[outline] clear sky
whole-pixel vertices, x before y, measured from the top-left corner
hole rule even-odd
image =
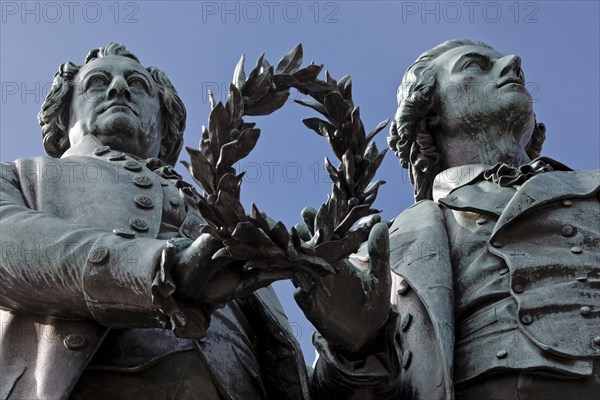
[[[247,57],[247,72],[262,51],[273,65],[298,42],[304,45],[305,62],[322,63],[337,80],[348,73],[353,79],[353,92],[367,130],[396,112],[396,90],[403,73],[419,54],[447,39],[464,37],[487,42],[503,54],[520,54],[538,120],[547,123],[547,138],[543,153],[576,169],[599,168],[600,145],[599,132],[599,1],[265,1],[67,1],[43,2],[1,1],[0,60],[0,160],[43,154],[40,129],[36,116],[59,64],[68,60],[80,64],[89,50],[111,41],[125,43],[146,66],[154,65],[164,70],[176,86],[188,110],[186,145],[197,147],[201,125],[206,123],[209,111],[206,91],[210,89],[223,101],[236,63],[243,52]],[[242,187],[243,205],[248,209],[251,202],[289,227],[300,221],[299,212],[306,205],[321,206],[330,190],[322,160],[331,154],[323,138],[304,128],[300,119],[315,116],[313,112],[290,101],[285,108],[268,117],[254,118],[263,132],[255,151],[237,166],[247,174]],[[380,191],[375,207],[383,210],[383,218],[391,219],[412,203],[412,190],[405,172],[390,151],[377,175],[388,182]],[[275,285],[309,363],[315,358],[311,342],[312,328],[294,304],[291,284],[286,282]],[[386,129],[376,140],[378,148],[386,148]],[[289,99],[301,97],[294,93]]]

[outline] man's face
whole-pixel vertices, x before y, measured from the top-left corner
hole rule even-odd
[[[516,139],[524,148],[530,140],[534,122],[531,96],[525,86],[525,79],[522,71],[520,58],[512,55],[506,56],[492,49],[468,45],[450,50],[434,60],[436,66],[437,90],[440,102],[439,107],[440,129],[442,135],[449,135],[465,133],[480,134],[503,132],[512,135],[517,135]]]
[[[69,121],[69,138],[71,146],[77,144],[85,135],[90,134],[98,138],[100,142],[114,149],[132,154],[142,158],[157,157],[160,149],[161,133],[160,104],[157,86],[147,70],[134,60],[120,56],[106,56],[94,60],[83,66],[74,78],[74,87],[71,101]]]

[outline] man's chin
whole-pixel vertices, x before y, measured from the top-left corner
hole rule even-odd
[[[114,121],[114,122],[97,130],[94,135],[102,144],[110,147],[115,150],[126,151],[124,152],[131,153],[137,147],[135,138],[137,130],[130,124],[125,121]]]
[[[525,86],[515,83],[510,83],[500,88],[500,96],[498,97],[498,101],[515,102],[521,104],[527,103],[532,105],[533,101],[533,97]]]
[[[95,135],[104,143],[105,140],[113,142],[116,142],[124,140],[134,140],[136,136],[136,132],[139,130],[139,126],[133,118],[128,118],[128,116],[114,116],[110,118],[104,118],[96,123]],[[110,144],[106,143],[104,144],[108,145]]]

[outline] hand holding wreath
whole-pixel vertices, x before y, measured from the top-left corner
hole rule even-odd
[[[197,261],[206,257],[202,250],[191,250],[181,258],[196,266],[179,275],[180,282],[201,282],[197,287],[188,283],[185,295],[200,301],[230,300],[277,280],[291,278],[303,293],[314,293],[317,286],[320,297],[315,297],[316,303],[322,304],[330,297],[329,288],[335,279],[336,265],[356,251],[369,235],[371,223],[351,230],[359,219],[380,212],[371,208],[382,181],[371,182],[384,156],[370,140],[388,124],[384,121],[366,135],[360,116],[359,108],[353,105],[351,80],[348,76],[337,82],[326,72],[326,82],[318,79],[322,66],[312,64],[300,69],[303,48],[298,45],[273,68],[261,54],[256,66],[246,79],[243,56],[236,68],[226,104],[212,102],[208,128],[204,128],[199,150],[187,148],[191,164],[184,163],[194,179],[204,191],[202,195],[189,187],[184,189],[188,204],[196,208],[207,222],[200,230],[210,236],[209,242],[219,239],[218,249],[209,250],[213,264]],[[327,139],[340,164],[336,169],[327,158],[325,164],[333,183],[333,192],[315,215],[310,227],[301,224],[289,230],[280,222],[269,225],[267,216],[254,205],[248,216],[239,200],[243,174],[236,174],[233,164],[248,155],[261,135],[254,123],[244,122],[243,115],[268,115],[283,106],[292,87],[314,99],[296,101],[321,113],[327,119],[310,118],[303,121],[305,125]],[[327,320],[320,308],[299,300],[309,318],[318,327]],[[219,292],[208,295],[207,286],[219,281]],[[378,228],[375,242],[385,242],[384,235]],[[364,283],[355,279],[353,285],[357,287]],[[205,280],[192,279],[201,275]],[[307,297],[298,294],[298,299]]]

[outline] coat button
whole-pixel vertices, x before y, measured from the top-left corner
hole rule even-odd
[[[492,242],[492,246],[495,248],[499,248],[503,247],[503,243],[499,241],[495,240],[497,241]]]
[[[576,246],[572,247],[571,247],[570,251],[575,254],[580,254],[582,253],[582,249],[580,247]]]
[[[571,200],[564,200],[563,199],[562,204],[567,207],[572,206],[572,204],[573,204]]]
[[[101,264],[105,263],[108,257],[109,253],[108,249],[104,246],[100,245],[94,245],[88,254],[88,261],[94,264]]]
[[[141,171],[142,167],[142,165],[138,162],[134,160],[127,160],[123,165],[125,169],[126,169],[133,172],[137,172]]]
[[[117,161],[124,160],[125,158],[125,154],[121,152],[116,152],[118,153],[111,154],[108,158],[109,161]]]
[[[582,306],[580,309],[580,314],[585,317],[586,317],[590,315],[592,311],[590,307],[588,306]]]
[[[151,178],[146,176],[140,175],[136,175],[133,179],[134,184],[139,187],[146,188],[147,188],[152,186],[152,182]]]
[[[136,235],[137,234],[133,231],[125,229],[121,229],[117,228],[112,230],[113,234],[125,238],[134,238]]]
[[[480,218],[476,220],[476,224],[478,225],[482,225],[486,223],[487,221],[487,219],[485,218]]]
[[[592,347],[596,348],[600,348],[600,336],[595,336],[597,337],[592,338]]]
[[[139,218],[131,218],[129,222],[131,227],[135,230],[141,232],[145,232],[149,230],[149,226],[146,221],[143,220]]]
[[[521,318],[521,322],[526,325],[528,325],[532,323],[533,322],[533,318],[528,314],[524,314]]]
[[[574,228],[568,224],[561,229],[561,234],[566,237],[569,237],[573,235],[574,233]]]
[[[408,369],[412,360],[412,352],[409,350],[407,350],[403,353],[402,358],[402,368],[404,369]]]
[[[110,147],[108,146],[100,146],[93,150],[94,155],[99,156],[105,154],[110,151]]]
[[[409,327],[412,321],[413,316],[409,313],[405,314],[407,315],[402,316],[400,324],[400,327],[401,331],[406,331]]]
[[[137,206],[144,209],[151,209],[155,206],[151,198],[147,196],[143,195],[137,195],[134,197],[134,201]]]
[[[80,334],[69,334],[64,338],[63,343],[67,349],[72,350],[79,350],[85,347],[85,346],[87,342],[85,338],[85,337]]]
[[[513,287],[513,291],[516,293],[523,293],[525,289],[524,286],[520,285],[519,286],[518,284]]]
[[[501,359],[502,359],[506,358],[508,354],[506,350],[503,349],[503,350],[498,351],[496,354],[496,358]]]
[[[404,279],[402,279],[398,286],[398,287],[397,291],[398,295],[405,295],[409,288],[409,286],[406,280]]]
[[[181,200],[179,198],[175,197],[171,197],[169,201],[172,207],[177,207],[181,205]]]

